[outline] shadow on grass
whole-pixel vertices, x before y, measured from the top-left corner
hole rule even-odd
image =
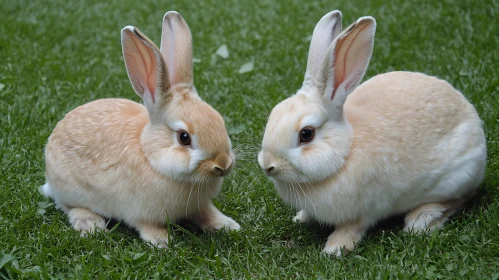
[[[165,226],[174,238],[188,239],[196,236],[199,237],[205,232],[188,220],[184,219],[176,223],[170,223],[165,225]],[[141,240],[139,233],[136,229],[130,226],[124,222],[116,219],[110,219],[110,220],[106,218],[107,222],[106,229],[113,232],[132,238]]]

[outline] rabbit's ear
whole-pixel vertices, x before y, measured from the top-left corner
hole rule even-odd
[[[193,83],[193,66],[192,43],[192,36],[189,28],[187,24],[180,14],[174,11],[169,11],[164,15],[162,27],[162,33],[160,49],[167,66],[169,72],[169,76],[171,84],[174,85],[181,83],[191,86]]]
[[[335,38],[340,34],[342,27],[342,15],[339,10],[335,10],[322,17],[315,27],[313,33],[310,46],[304,83],[304,87],[310,85],[321,86],[317,84],[323,82],[320,76],[322,69],[322,64],[328,48]]]
[[[123,54],[126,68],[129,78],[136,93],[143,99],[146,106],[150,110],[161,105],[166,98],[167,93],[170,86],[167,69],[164,61],[159,50],[152,41],[143,34],[138,28],[131,26],[127,26],[121,30]]]
[[[351,25],[336,38],[329,48],[323,64],[323,77],[325,78],[324,99],[332,101],[335,108],[342,108],[347,96],[359,85],[368,67],[373,51],[376,22],[374,18],[370,17],[362,17]]]

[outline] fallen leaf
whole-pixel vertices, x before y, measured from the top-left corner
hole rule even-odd
[[[224,45],[220,46],[218,50],[216,52],[217,55],[225,59],[229,57],[229,52],[227,47],[224,43]]]
[[[250,72],[253,70],[254,66],[253,62],[249,62],[241,66],[240,70],[239,68],[239,73],[242,74]]]

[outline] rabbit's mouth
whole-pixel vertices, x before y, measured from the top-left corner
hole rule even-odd
[[[312,184],[311,180],[307,178],[304,174],[299,174],[297,170],[279,170],[267,175],[271,181],[285,184]]]

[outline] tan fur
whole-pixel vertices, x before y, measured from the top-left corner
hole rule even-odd
[[[159,183],[169,187],[162,190],[158,189],[148,195],[151,202],[159,199],[163,201],[167,197],[179,196],[174,203],[179,203],[178,207],[182,212],[186,207],[179,207],[186,202],[189,191],[196,186],[196,182],[179,184],[151,167],[141,147],[140,136],[142,131],[149,121],[147,112],[143,106],[128,100],[120,99],[102,99],[81,106],[72,111],[57,125],[49,139],[46,149],[47,175],[50,185],[60,191],[79,192],[78,187],[83,186],[94,193],[105,192],[114,184],[112,180],[103,184],[102,177],[110,178],[109,174],[116,173],[116,177],[128,181],[126,190],[114,190],[135,194],[146,191]],[[137,220],[149,219],[166,221],[166,216],[185,216],[185,213],[173,213],[171,209],[166,209],[166,213],[154,218],[148,217],[146,213]],[[204,194],[208,197],[213,197],[218,193],[220,180],[215,178],[217,187],[206,189]],[[173,142],[166,137],[154,144],[158,147],[168,147]],[[211,166],[208,164],[203,167],[208,170],[205,174],[211,175]],[[72,204],[67,207],[88,207],[89,206]],[[220,139],[215,134],[208,139]],[[187,214],[198,210],[194,206]],[[63,178],[72,178],[70,182]],[[207,130],[203,132],[212,132],[215,130]],[[141,216],[139,212],[134,216]]]
[[[93,232],[96,228],[105,229],[103,217],[120,219],[138,230],[141,238],[159,247],[165,247],[170,237],[164,227],[165,223],[177,221],[182,218],[192,219],[202,229],[218,228],[239,229],[239,224],[222,214],[210,201],[220,190],[224,176],[230,172],[235,160],[223,119],[217,111],[200,99],[192,84],[192,60],[185,56],[191,55],[191,50],[186,51],[181,48],[190,47],[191,34],[185,22],[176,12],[169,12],[164,16],[170,30],[162,32],[172,36],[165,45],[177,45],[164,53],[176,59],[165,62],[159,49],[135,27],[127,26],[122,31],[123,54],[129,78],[136,93],[144,99],[144,105],[125,99],[101,99],[80,106],[67,114],[57,125],[49,138],[45,151],[47,184],[43,188],[46,195],[51,196],[59,207],[67,213],[74,228],[83,232]],[[190,143],[180,143],[177,138],[184,129],[189,133]]]

